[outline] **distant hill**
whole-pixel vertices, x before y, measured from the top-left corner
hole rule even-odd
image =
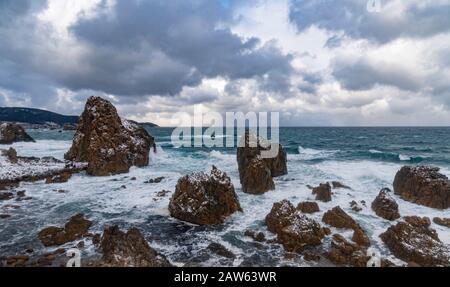
[[[70,124],[74,125],[78,124],[79,116],[71,116],[63,115],[56,113],[44,110],[32,108],[14,107],[0,107],[0,122],[16,122],[32,124],[43,125],[49,123],[54,123],[58,125],[62,126],[66,124]],[[158,127],[157,125],[152,123],[147,122],[145,123],[139,123],[140,125],[152,127]]]
[[[0,107],[0,121],[17,122],[36,124],[55,123],[59,125],[70,124],[77,124],[79,117],[77,116],[67,116],[44,110],[36,109],[32,108],[12,107]]]

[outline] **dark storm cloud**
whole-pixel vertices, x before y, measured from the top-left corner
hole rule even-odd
[[[376,64],[369,62],[366,58],[362,58],[355,61],[353,59],[345,60],[341,59],[336,61],[333,65],[333,75],[341,84],[345,88],[351,90],[368,90],[372,88],[377,84],[382,85],[394,86],[402,90],[415,91],[419,91],[423,86],[422,78],[412,72],[414,71],[409,71],[396,65],[389,65],[385,63],[380,63]]]
[[[230,12],[218,1],[203,0],[191,1],[180,1],[118,1],[113,12],[113,17],[100,17],[79,22],[71,29],[78,39],[85,41],[92,47],[93,53],[86,61],[92,67],[92,71],[86,77],[66,79],[65,84],[74,89],[85,88],[94,88],[117,94],[178,94],[184,86],[196,86],[203,78],[220,76],[231,79],[261,77],[265,75],[267,81],[277,89],[285,88],[286,80],[292,69],[290,63],[292,57],[283,55],[270,45],[261,45],[257,38],[243,39],[234,34],[227,28],[221,27],[222,23],[230,21]],[[118,60],[114,55],[120,55]]]
[[[444,32],[450,31],[450,2],[440,1],[429,1],[425,3],[424,1],[398,1],[405,6],[404,11],[391,11],[388,9],[398,9],[402,8],[391,4],[394,0],[381,0],[382,7],[382,11],[378,13],[371,13],[367,11],[367,0],[292,0],[290,10],[290,19],[297,27],[301,31],[313,25],[332,31],[343,31],[350,37],[367,39],[382,43],[385,43],[400,37],[409,37],[414,38],[429,37]],[[335,45],[339,43],[338,38],[328,44]]]

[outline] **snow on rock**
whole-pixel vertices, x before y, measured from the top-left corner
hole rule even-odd
[[[141,167],[149,164],[149,152],[151,147],[154,147],[154,138],[147,133],[146,130],[135,123],[120,118],[115,107],[108,101],[99,97],[90,97],[87,101],[83,114],[81,115],[77,130],[74,137],[72,146],[65,156],[66,159],[81,162],[87,162],[88,166],[87,171],[89,175],[102,176],[128,172],[131,166],[136,166]]]
[[[0,126],[0,144],[11,144],[15,142],[34,142],[34,139],[26,133],[23,127],[17,124],[11,123],[2,123]]]
[[[232,183],[227,174],[213,166],[210,176],[203,172],[198,172],[187,175],[179,179],[176,188],[175,192],[169,204],[170,215],[181,220],[201,225],[210,225],[223,223],[227,217],[237,211],[242,211]]]
[[[87,165],[83,163],[76,163],[58,160],[52,157],[45,157],[41,158],[33,157],[22,157],[18,156],[14,149],[10,148],[9,150],[1,150],[0,155],[0,188],[9,186],[20,182],[21,181],[33,181],[42,179],[64,173],[72,173],[82,171]]]

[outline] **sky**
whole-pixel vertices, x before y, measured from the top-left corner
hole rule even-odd
[[[450,120],[450,0],[374,0],[376,9],[369,9],[366,0],[87,0],[0,0],[0,106],[19,106],[41,108],[65,114],[80,114],[88,97],[95,94],[113,101],[122,116],[133,120],[154,122],[162,126],[171,126],[173,115],[179,112],[192,112],[196,107],[215,112],[279,112],[281,126],[449,126]]]

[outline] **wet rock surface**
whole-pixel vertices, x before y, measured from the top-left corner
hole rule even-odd
[[[77,214],[70,218],[68,222],[62,227],[58,227],[52,226],[45,228],[39,232],[38,236],[40,240],[44,246],[58,246],[81,238],[87,234],[92,222],[86,219],[83,214]]]
[[[434,219],[433,217],[433,222],[436,224],[450,228],[450,218],[441,218],[435,217]]]
[[[374,201],[373,201],[371,206],[373,211],[379,216],[387,220],[391,221],[400,218],[399,209],[398,205],[394,199],[390,196],[391,190],[386,188],[381,190],[379,194]]]
[[[77,130],[74,137],[72,146],[65,156],[66,159],[79,162],[88,162],[87,172],[91,175],[102,176],[128,172],[131,166],[136,166],[141,167],[149,164],[149,151],[154,145],[154,139],[145,130],[145,129],[134,123],[120,118],[115,107],[108,101],[99,97],[90,97],[87,101],[84,111],[80,118]]]
[[[169,204],[169,209],[171,216],[181,220],[201,225],[209,225],[222,224],[228,216],[238,211],[242,211],[232,183],[227,174],[213,166],[210,175],[203,172],[199,172],[187,175],[179,179],[174,193]]]
[[[4,123],[0,124],[0,144],[11,144],[15,142],[34,142],[34,139],[26,133],[26,132],[22,126],[17,124],[11,123]]]
[[[394,192],[399,195],[405,200],[418,204],[439,209],[446,209],[450,207],[450,186],[448,178],[439,172],[439,168],[426,166],[421,166],[415,167],[405,166],[396,174],[394,182]]]
[[[171,265],[169,261],[163,256],[159,254],[152,248],[149,245],[139,230],[135,228],[131,228],[126,232],[121,231],[118,226],[113,226],[105,229],[101,239],[100,248],[103,255],[101,261],[95,264],[100,266],[117,267],[170,267]]]
[[[301,211],[303,213],[315,213],[320,211],[320,209],[317,203],[315,202],[302,202],[297,205],[297,209]]]
[[[270,213],[266,217],[266,224],[269,230],[270,231],[277,234],[278,241],[281,243],[288,252],[302,252],[308,247],[312,247],[320,245],[327,232],[324,228],[321,227],[319,223],[309,218],[296,209],[289,201],[285,200],[274,204]]]
[[[316,197],[315,199],[320,201],[327,202],[331,201],[332,200],[332,196],[331,185],[328,183],[323,183],[325,184],[321,184],[317,187],[313,188],[312,193],[317,196]]]
[[[52,176],[47,177],[46,180],[46,184],[59,183],[64,183],[66,182],[72,177],[72,173],[68,172],[62,172],[62,173]]]
[[[330,261],[338,265],[350,266],[359,267],[366,267],[368,262],[370,258],[367,254],[367,249],[357,244],[349,242],[342,236],[338,234],[334,234],[330,249],[325,255]]]
[[[395,256],[407,262],[413,262],[418,265],[426,267],[437,266],[450,266],[450,247],[447,245],[441,242],[435,230],[430,228],[430,222],[429,218],[422,218],[414,216],[409,217],[405,217],[405,222],[400,222],[397,224],[388,228],[386,232],[383,233],[379,236]]]
[[[254,194],[261,194],[274,189],[273,177],[278,177],[287,174],[287,157],[283,147],[279,144],[271,144],[263,138],[255,136],[247,131],[241,139],[237,152],[237,159],[241,185],[244,192]],[[262,156],[263,153],[271,150],[272,145],[278,145],[274,149],[278,152],[272,157],[266,158]]]

